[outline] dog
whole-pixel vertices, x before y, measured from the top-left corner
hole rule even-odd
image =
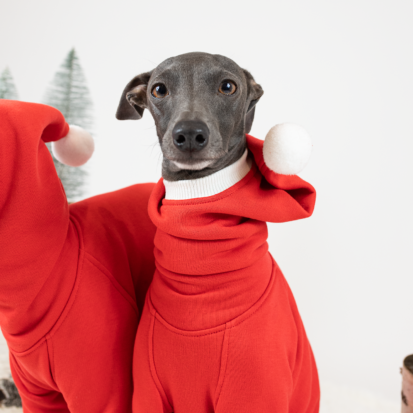
[[[135,344],[133,413],[185,413],[238,412],[316,413],[319,407],[319,389],[317,371],[312,352],[292,294],[278,266],[268,251],[266,221],[282,222],[311,216],[316,194],[311,186],[296,176],[279,175],[268,168],[263,157],[263,143],[249,135],[253,123],[256,106],[264,91],[250,73],[227,57],[202,53],[189,53],[167,59],[152,71],[135,76],[123,90],[116,115],[119,120],[140,119],[146,108],[152,113],[163,156],[162,177],[153,191],[149,203],[149,214],[157,229],[155,240],[156,271],[148,293]]]

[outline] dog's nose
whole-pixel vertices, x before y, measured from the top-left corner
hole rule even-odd
[[[173,140],[175,146],[180,150],[184,152],[195,152],[200,151],[207,146],[209,138],[209,130],[207,126],[204,122],[198,121],[179,121],[175,126],[172,132]]]

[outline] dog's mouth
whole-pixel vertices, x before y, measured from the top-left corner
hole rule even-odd
[[[198,171],[206,168],[210,166],[214,161],[215,160],[194,160],[190,162],[186,161],[186,162],[171,160],[170,160],[178,169],[183,170],[187,170]]]

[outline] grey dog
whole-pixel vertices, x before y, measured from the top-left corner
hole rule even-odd
[[[154,119],[163,157],[162,172],[163,178],[172,181],[205,177],[230,165],[239,159],[245,151],[246,145],[245,134],[250,132],[254,116],[255,105],[263,94],[263,90],[248,71],[239,67],[235,62],[225,56],[196,52],[181,55],[167,59],[153,70],[134,77],[127,85],[122,94],[116,115],[118,120],[141,119],[145,108],[149,110]]]

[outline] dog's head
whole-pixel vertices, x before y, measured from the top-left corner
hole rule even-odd
[[[245,134],[250,131],[254,116],[255,106],[263,92],[261,86],[256,83],[249,72],[241,68],[230,59],[220,55],[212,55],[204,53],[189,53],[167,59],[152,71],[138,75],[129,82],[122,93],[116,116],[120,120],[141,118],[145,108],[149,109],[155,121],[158,136],[164,158],[162,172],[164,178],[168,180],[194,179],[209,175],[235,162],[245,150]]]

